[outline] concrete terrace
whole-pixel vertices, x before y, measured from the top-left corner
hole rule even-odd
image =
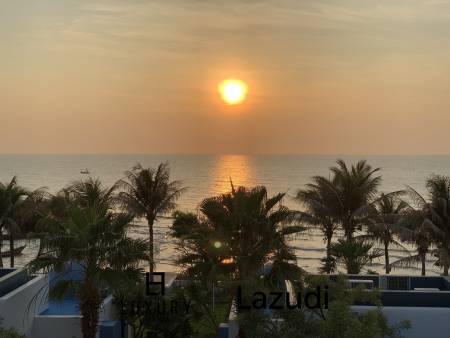
[[[25,270],[5,269],[0,269],[0,316],[2,319],[2,325],[15,328],[19,333],[24,334],[28,337],[32,337],[31,334],[35,315],[44,310],[47,304],[47,298],[45,293],[41,292],[48,284],[48,279],[45,275],[29,276]]]
[[[411,324],[411,329],[403,331],[405,338],[421,338],[425,337],[442,338],[449,337],[450,327],[450,278],[437,276],[423,276],[367,275],[365,276],[348,276],[349,279],[357,278],[359,280],[369,280],[373,281],[374,287],[379,289],[381,301],[383,305],[383,312],[386,316],[391,324],[397,323],[404,320],[408,320]],[[361,313],[370,310],[373,306],[365,304],[355,304],[352,308],[356,311]]]
[[[347,275],[349,282],[352,286],[360,284],[369,287],[379,289],[381,301],[384,307],[411,307],[450,308],[450,277],[432,276],[415,276],[393,275]],[[363,304],[354,304],[357,305],[365,305]]]
[[[25,284],[30,281],[34,277],[30,277],[24,270],[6,269],[0,269],[0,298],[7,294]]]
[[[15,269],[0,269],[0,316],[3,320],[2,325],[8,327],[12,327],[29,338],[59,338],[63,337],[76,338],[81,338],[81,317],[77,300],[71,295],[61,300],[48,299],[49,289],[56,284],[58,278],[73,279],[80,278],[81,270],[71,265],[69,272],[62,277],[55,274],[30,276],[25,270]],[[98,334],[98,338],[121,338],[121,326],[117,318],[113,303],[113,298],[109,295],[105,295],[99,316],[100,321]]]

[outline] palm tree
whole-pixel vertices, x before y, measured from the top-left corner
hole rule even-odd
[[[338,217],[340,213],[342,205],[340,201],[339,193],[331,180],[321,176],[315,176],[312,178],[313,182],[306,185],[306,189],[299,190],[295,199],[304,205],[305,211],[299,213],[301,221],[315,227],[319,227],[323,234],[326,245],[326,256],[322,270],[324,273],[332,273],[335,267],[334,261],[331,255],[331,245],[333,236],[339,225]]]
[[[450,264],[450,177],[438,175],[433,175],[426,180],[426,186],[429,196],[428,200],[411,187],[407,187],[411,199],[415,203],[417,208],[408,214],[404,221],[409,225],[403,235],[406,240],[415,244],[417,248],[418,254],[412,257],[399,260],[395,265],[399,266],[404,265],[408,266],[415,263],[420,262],[422,266],[422,275],[425,275],[425,270],[426,254],[430,253],[438,258],[436,265],[443,267],[445,276],[448,275]]]
[[[390,268],[401,267],[409,267],[418,263],[421,265],[421,275],[426,276],[426,255],[430,252],[432,244],[432,238],[429,225],[424,219],[423,211],[421,210],[410,209],[405,215],[401,222],[402,226],[401,230],[399,233],[399,238],[404,242],[410,243],[416,247],[417,254],[404,257],[390,264]]]
[[[204,286],[208,288],[211,281],[219,280],[219,277],[227,278],[232,271],[229,265],[221,263],[232,256],[227,246],[222,246],[222,239],[214,227],[210,225],[205,218],[194,214],[177,211],[174,214],[174,221],[171,230],[171,234],[177,241],[177,248],[180,254],[176,264],[184,268],[184,275],[189,278],[193,278],[202,281]]]
[[[332,182],[340,197],[340,203],[342,204],[341,211],[339,218],[347,240],[352,240],[355,230],[361,229],[362,223],[359,215],[359,211],[370,203],[376,195],[379,186],[381,182],[381,176],[374,176],[381,168],[372,168],[364,159],[349,168],[343,160],[339,159],[336,166],[329,168],[333,174]]]
[[[57,196],[62,199],[62,203],[70,204],[73,203],[83,208],[89,208],[89,207],[108,210],[114,208],[117,200],[116,192],[119,184],[117,183],[108,188],[103,187],[102,182],[97,178],[88,177],[86,180],[80,180],[72,182],[69,186],[62,190]],[[57,202],[57,198],[56,200],[53,202]]]
[[[24,206],[25,211],[23,224],[24,230],[31,238],[39,239],[39,247],[36,256],[38,257],[42,252],[42,248],[43,238],[47,235],[48,231],[46,220],[50,216],[62,218],[67,216],[68,201],[59,194],[55,195],[48,193],[42,189],[40,194],[34,194],[30,196]]]
[[[125,173],[126,179],[119,182],[119,185],[123,187],[125,191],[120,193],[119,197],[124,207],[131,213],[138,217],[145,217],[147,221],[149,233],[149,255],[148,259],[149,265],[150,278],[153,278],[154,266],[154,223],[161,217],[176,209],[176,201],[185,190],[179,181],[170,181],[170,171],[168,163],[161,163],[156,169],[150,168],[144,168],[138,163],[132,170]]]
[[[69,209],[73,205],[77,205],[82,208],[91,207],[108,211],[113,211],[117,203],[117,196],[116,191],[119,185],[115,184],[110,187],[104,187],[99,178],[87,177],[88,178],[74,181],[64,188],[59,191],[54,195],[48,194],[38,195],[33,199],[35,207],[33,210],[34,221],[33,228],[31,232],[32,236],[39,238],[40,242],[39,248],[37,254],[37,258],[42,252],[42,246],[43,238],[47,235],[49,230],[47,225],[47,216],[51,215],[53,217],[62,220],[67,218]]]
[[[3,229],[5,228],[8,230],[10,239],[10,249],[14,246],[13,241],[13,237],[15,229],[16,223],[12,216],[13,210],[17,203],[26,196],[26,191],[17,185],[17,179],[15,175],[10,182],[5,184],[0,182],[0,252],[1,254],[1,250],[3,241]],[[0,254],[0,257],[0,267],[3,267],[3,262]],[[14,264],[14,258],[11,258],[11,266],[15,265]],[[14,257],[13,252],[10,256]]]
[[[392,245],[399,247],[406,251],[408,250],[397,240],[396,235],[404,231],[403,227],[400,224],[401,219],[410,208],[406,202],[397,197],[402,193],[397,191],[397,193],[385,194],[382,193],[381,196],[368,206],[367,217],[368,226],[366,235],[359,236],[359,238],[376,242],[378,242],[383,246],[385,261],[385,270],[386,274],[389,274],[391,269],[389,258],[389,246]]]
[[[3,228],[7,229],[9,235],[10,257],[10,267],[14,267],[15,263],[14,258],[14,239],[16,234],[20,233],[22,227],[25,222],[34,209],[35,202],[39,197],[44,194],[44,189],[40,188],[33,191],[30,191],[18,185],[16,176],[14,176],[8,184],[0,183],[0,253],[1,251],[3,236]],[[0,256],[0,267],[3,267],[3,263]]]
[[[363,267],[369,263],[374,259],[380,257],[383,253],[377,249],[373,249],[373,244],[359,239],[352,238],[351,240],[345,239],[339,239],[337,243],[332,244],[331,250],[331,254],[335,257],[338,262],[342,262],[345,266],[348,274],[359,274]]]
[[[266,187],[258,187],[250,189],[243,187],[235,188],[232,184],[230,192],[214,197],[205,199],[200,205],[198,216],[191,214],[191,216],[176,214],[174,224],[172,228],[172,235],[182,241],[178,244],[181,250],[188,250],[180,257],[183,262],[189,262],[195,271],[199,271],[198,266],[208,264],[216,266],[226,258],[227,268],[231,269],[231,278],[235,280],[244,280],[260,276],[265,263],[272,263],[272,278],[276,272],[280,276],[298,277],[301,271],[293,262],[296,258],[292,250],[287,243],[287,236],[304,230],[303,227],[290,225],[297,214],[281,204],[283,193],[268,198]],[[208,267],[207,272],[212,270]]]
[[[66,217],[62,219],[51,216],[46,219],[48,234],[43,239],[42,252],[30,265],[32,271],[45,270],[55,270],[62,275],[70,272],[69,262],[81,266],[83,273],[80,281],[73,280],[67,281],[62,279],[58,281],[53,292],[58,295],[62,295],[71,290],[71,286],[75,286],[76,294],[78,298],[81,315],[81,329],[84,338],[95,338],[99,319],[99,311],[102,300],[102,292],[106,287],[114,288],[120,283],[138,281],[142,272],[138,265],[140,261],[147,258],[148,243],[144,240],[138,240],[127,237],[127,230],[132,222],[133,216],[129,214],[121,213],[116,214],[106,210],[105,206],[101,207],[88,206],[82,207],[73,203],[68,208]]]
[[[433,253],[439,259],[435,264],[444,268],[444,276],[448,276],[450,264],[450,181],[450,177],[439,175],[433,175],[427,179],[426,186],[430,196],[430,201],[428,204],[428,220],[433,225],[429,227],[432,231],[433,241],[436,247]]]

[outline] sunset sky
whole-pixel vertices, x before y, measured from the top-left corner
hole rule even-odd
[[[450,1],[365,1],[234,0],[222,1],[169,0],[151,1],[95,1],[38,0],[34,1],[2,1],[0,5],[0,153],[295,153],[318,154],[450,154]],[[248,84],[248,95],[242,103],[230,107],[221,99],[216,86],[227,77],[240,79]]]

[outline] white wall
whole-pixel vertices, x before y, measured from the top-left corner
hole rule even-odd
[[[30,338],[82,338],[81,331],[81,316],[73,315],[38,315],[43,311],[48,308],[48,277],[45,275],[39,275],[18,288],[0,298],[0,316],[3,320],[1,324],[5,327],[12,327],[20,333],[25,335]],[[114,320],[118,318],[113,302],[113,297],[109,296],[103,301],[99,316],[100,321],[105,321]]]
[[[116,320],[120,317],[118,312],[113,302],[113,297],[114,296],[110,295],[109,296],[105,298],[101,306],[99,314],[99,321],[105,321]]]
[[[401,331],[405,338],[422,338],[426,337],[439,338],[446,338],[450,337],[450,308],[408,307],[383,307],[382,310],[388,319],[391,325],[399,322],[403,320],[409,320],[412,329]],[[374,308],[369,306],[351,306],[356,311],[362,313]]]
[[[0,298],[0,315],[3,319],[2,325],[6,327],[13,327],[20,333],[28,336],[30,335],[35,315],[39,313],[48,307],[48,298],[47,289],[48,281],[46,276],[41,275],[34,278],[25,284]]]
[[[35,317],[32,334],[29,338],[82,338],[81,327],[81,315],[39,315]],[[109,296],[103,301],[99,315],[99,320],[103,321],[113,320],[117,317],[113,306],[113,296]]]
[[[33,334],[28,337],[33,338],[78,338],[82,338],[81,329],[81,316],[75,316],[71,315],[69,316],[36,316],[34,322],[32,333]]]

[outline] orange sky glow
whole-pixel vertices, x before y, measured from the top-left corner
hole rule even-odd
[[[0,13],[0,125],[2,129],[0,153],[229,153],[378,154],[450,154],[448,135],[450,124],[450,34],[450,1],[367,1],[345,0],[333,5],[328,1],[307,2],[292,0],[206,2],[194,1],[98,1],[49,0],[28,2],[10,1],[2,3]],[[227,105],[217,91],[218,83],[229,78],[240,79],[248,85],[248,94],[240,104]]]

